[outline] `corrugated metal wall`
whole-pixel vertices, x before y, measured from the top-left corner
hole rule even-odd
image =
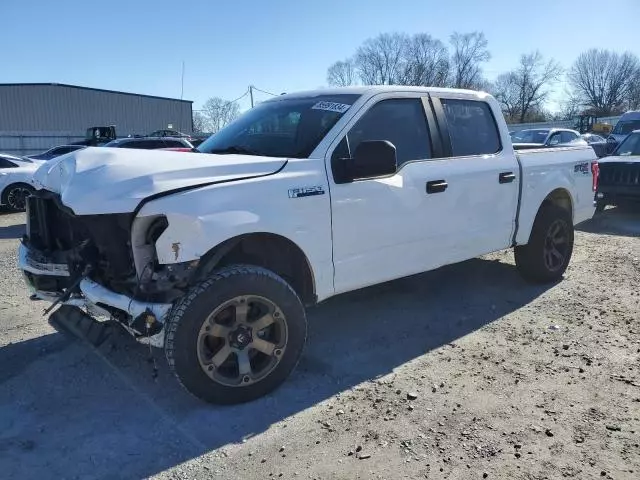
[[[188,133],[192,131],[192,106],[191,102],[132,94],[53,84],[0,84],[0,134],[12,132],[21,132],[27,135],[31,132],[49,132],[53,134],[61,133],[84,136],[86,129],[91,126],[116,125],[117,136],[125,136],[131,134],[145,134],[158,129],[165,129],[171,123],[175,129]]]

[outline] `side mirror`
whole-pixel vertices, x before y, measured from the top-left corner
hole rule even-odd
[[[356,149],[351,159],[347,160],[347,175],[352,180],[391,175],[396,174],[397,168],[396,148],[391,142],[384,140],[374,140],[372,141],[362,141]]]

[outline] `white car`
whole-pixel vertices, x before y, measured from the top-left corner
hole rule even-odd
[[[94,316],[111,316],[140,341],[163,346],[169,364],[183,385],[196,396],[212,403],[235,403],[256,399],[280,385],[298,363],[307,335],[305,307],[332,296],[513,247],[517,267],[524,277],[535,282],[555,282],[563,276],[573,252],[574,225],[593,217],[597,166],[594,150],[586,144],[514,152],[498,102],[488,94],[464,90],[415,87],[378,86],[323,90],[283,95],[260,104],[198,146],[199,153],[97,148],[88,148],[42,166],[35,175],[41,189],[29,198],[28,234],[20,248],[19,264],[36,296],[63,304],[51,320],[91,326],[89,334],[99,342]]]
[[[0,153],[0,204],[5,206],[12,211],[19,211],[24,210],[27,196],[31,194],[34,189],[32,179],[33,175],[37,169],[42,163],[25,157],[20,157],[12,155]]]

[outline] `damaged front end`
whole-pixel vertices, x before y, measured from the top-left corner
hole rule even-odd
[[[27,230],[19,250],[19,266],[33,292],[33,297],[52,302],[52,307],[59,304],[80,307],[93,316],[105,316],[114,319],[139,340],[157,346],[162,346],[164,321],[176,299],[183,295],[197,269],[197,262],[159,265],[154,244],[168,225],[166,218],[162,216],[136,218],[133,213],[89,215],[75,215],[73,211],[62,204],[56,194],[41,190],[27,200]]]

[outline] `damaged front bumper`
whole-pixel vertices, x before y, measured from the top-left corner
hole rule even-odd
[[[79,281],[77,290],[67,295],[62,290],[70,285],[71,276],[67,264],[55,263],[48,260],[42,253],[29,248],[21,242],[18,253],[18,266],[22,270],[27,284],[36,298],[52,302],[84,308],[93,316],[114,316],[114,311],[120,313],[119,323],[140,342],[159,347],[163,347],[164,323],[173,303],[160,303],[144,302],[111,290],[86,277]],[[49,285],[53,288],[43,289],[42,285]],[[144,335],[148,331],[153,331],[153,335]]]

